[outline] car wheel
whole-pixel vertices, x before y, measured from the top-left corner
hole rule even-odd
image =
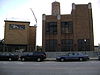
[[[62,57],[60,61],[63,62],[64,60]]]
[[[40,62],[41,60],[41,58],[37,58],[37,61]]]
[[[9,58],[9,62],[10,61],[13,59]]]
[[[20,59],[23,61],[25,61],[25,58]]]
[[[83,61],[83,58],[79,58],[80,61]]]

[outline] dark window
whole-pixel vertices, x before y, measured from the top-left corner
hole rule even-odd
[[[56,51],[57,49],[57,40],[53,39],[55,40],[46,40],[46,46],[45,44],[46,48],[45,46],[46,50],[47,51]]]
[[[62,41],[61,39],[61,47],[62,51],[71,51],[73,48],[73,40],[71,39],[65,40],[67,39],[63,39]]]
[[[57,34],[57,22],[47,22],[46,25],[46,29],[45,27],[46,30],[46,34]]]
[[[24,30],[25,29],[25,25],[13,24],[9,24],[9,28],[10,30],[13,29],[17,29]]]
[[[78,49],[79,51],[83,51],[90,50],[90,40],[88,39],[79,39],[78,42]]]
[[[69,22],[61,22],[61,33],[65,33],[63,34],[69,33],[73,33],[73,22],[71,21],[67,21]]]

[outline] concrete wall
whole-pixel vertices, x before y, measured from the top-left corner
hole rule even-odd
[[[58,56],[63,55],[69,52],[46,52],[47,58],[56,58]],[[99,54],[100,56],[100,51],[80,51],[83,53],[89,55],[89,57],[98,57]],[[11,52],[13,53],[21,55],[23,53],[21,52]],[[33,52],[23,52],[24,54],[31,53]],[[0,54],[3,53],[8,53],[6,52],[0,52]],[[10,52],[9,51],[9,53],[10,53]]]
[[[48,58],[54,58],[58,56],[63,55],[69,52],[46,52]],[[97,57],[98,55],[99,53],[100,55],[100,52],[88,51],[90,52],[81,52],[88,55],[91,57]]]

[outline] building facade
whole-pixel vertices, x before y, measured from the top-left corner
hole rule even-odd
[[[18,50],[29,51],[34,51],[35,50],[36,40],[36,26],[29,26],[30,24],[30,22],[22,21],[15,21],[5,20],[5,25],[4,40],[4,51],[14,51]]]
[[[52,11],[51,13],[53,14],[49,15],[43,14],[42,17],[42,42],[43,50],[48,52],[52,52],[52,51],[56,52],[67,51],[90,51],[94,50],[94,43],[93,28],[92,11],[91,3],[85,4],[77,4],[73,3],[72,5],[72,9],[71,14],[68,14],[64,15],[60,13],[60,3],[55,1],[55,2],[52,3]]]

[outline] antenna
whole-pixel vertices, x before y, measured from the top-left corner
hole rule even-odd
[[[34,25],[37,25],[37,19],[31,7],[30,10],[31,10],[33,15],[35,19],[36,24]]]

